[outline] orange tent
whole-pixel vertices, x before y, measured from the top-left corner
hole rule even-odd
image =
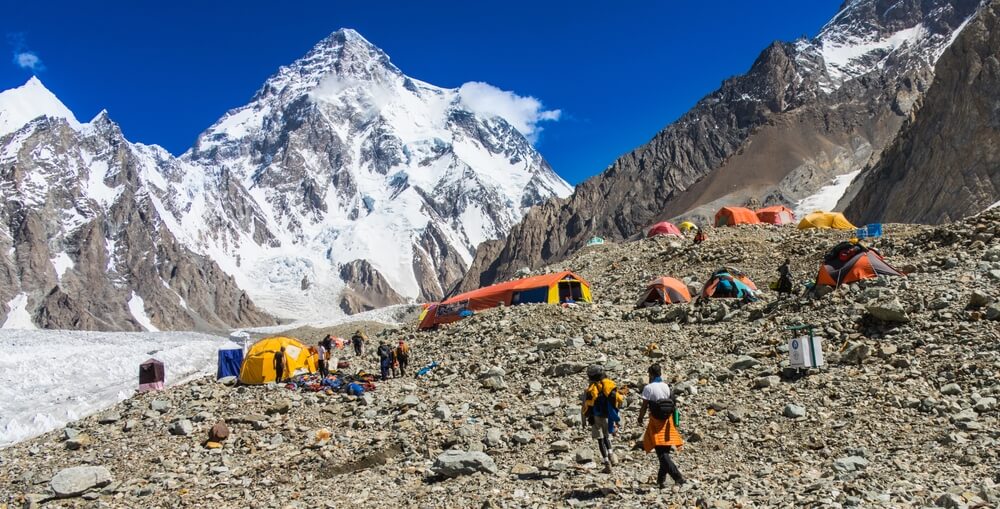
[[[786,207],[780,205],[757,209],[755,213],[760,222],[769,224],[780,225],[795,223],[795,216],[792,210]]]
[[[647,238],[662,235],[671,235],[681,237],[682,235],[681,231],[673,224],[668,222],[660,222],[651,227],[647,234]]]
[[[817,285],[837,286],[852,283],[864,279],[876,278],[881,275],[890,276],[904,276],[899,271],[887,264],[881,255],[875,251],[859,244],[848,242],[842,242],[833,248],[825,257],[816,280]]]
[[[568,301],[579,302],[593,302],[589,285],[584,279],[570,271],[531,277],[497,284],[457,295],[438,303],[429,305],[423,314],[419,325],[420,329],[432,328],[437,325],[456,321],[477,311],[495,307],[531,303],[544,303],[557,304]]]
[[[657,305],[683,303],[690,302],[691,297],[687,287],[684,283],[674,278],[668,277],[661,277],[650,282],[636,306],[637,307],[647,307]]]
[[[741,224],[759,224],[760,221],[755,213],[749,209],[741,207],[724,207],[717,212],[715,219],[715,226],[731,226]]]

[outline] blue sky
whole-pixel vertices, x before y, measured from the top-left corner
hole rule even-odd
[[[553,2],[509,0],[501,2],[456,1],[306,2],[145,2],[134,1],[8,2],[0,21],[8,58],[0,62],[0,90],[20,85],[32,75],[31,63],[42,81],[84,122],[106,107],[130,140],[159,144],[178,155],[227,110],[245,103],[272,72],[306,53],[311,46],[339,27],[353,27],[389,54],[393,62],[408,75],[439,86],[457,87],[472,80],[540,99],[546,109],[561,109],[560,120],[543,122],[536,146],[562,176],[574,184],[599,172],[620,155],[645,142],[728,77],[745,71],[769,42],[813,35],[836,13],[841,0],[784,0],[738,1],[650,0]]]

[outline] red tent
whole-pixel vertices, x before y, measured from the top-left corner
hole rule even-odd
[[[681,237],[682,235],[679,229],[674,224],[667,222],[659,222],[652,226],[647,234],[647,238],[662,235],[671,235]]]
[[[778,225],[791,224],[796,221],[795,216],[792,210],[786,207],[779,205],[756,210],[756,214],[760,222],[770,224]]]
[[[724,207],[717,212],[715,219],[715,226],[731,226],[741,224],[759,224],[760,221],[755,213],[749,209],[741,207]]]

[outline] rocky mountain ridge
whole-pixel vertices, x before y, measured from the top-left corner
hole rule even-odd
[[[729,79],[646,144],[621,157],[600,174],[580,184],[568,199],[552,200],[531,210],[504,240],[484,243],[459,289],[468,289],[509,277],[524,267],[535,267],[568,256],[594,236],[616,239],[631,238],[658,220],[673,218],[708,222],[721,205],[752,203],[792,205],[799,209],[833,208],[845,192],[833,184],[839,179],[849,181],[892,142],[933,79],[933,65],[981,5],[979,1],[946,0],[894,2],[859,0],[847,2],[815,38],[786,43],[776,42],[764,50],[746,74]]]

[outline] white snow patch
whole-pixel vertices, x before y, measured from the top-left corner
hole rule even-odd
[[[60,252],[52,261],[54,267],[56,271],[58,278],[61,279],[67,270],[72,268],[76,265],[66,252]]]
[[[149,332],[159,332],[159,329],[153,325],[144,307],[144,300],[137,294],[133,291],[130,299],[128,302],[128,308],[133,317]]]
[[[874,40],[867,40],[854,36],[848,36],[843,40],[833,41],[827,38],[823,39],[821,52],[831,78],[839,80],[845,78],[855,77],[869,72],[873,67],[869,66],[853,65],[855,60],[877,50],[895,51],[905,44],[914,45],[927,36],[927,29],[920,24],[915,26],[896,32],[885,38]]]
[[[216,366],[216,350],[229,343],[227,339],[198,333],[121,333],[66,331],[0,331],[0,420],[0,446],[8,445],[60,427],[70,422],[107,408],[131,396],[137,387],[139,365],[152,356],[165,363],[167,385],[174,385],[195,377],[213,373]]]
[[[347,323],[363,321],[376,322],[392,326],[402,325],[410,313],[415,312],[416,305],[410,304],[398,304],[351,315],[311,321],[306,320],[293,322],[282,325],[240,329],[240,331],[262,334],[276,334],[301,327],[326,328]]]
[[[7,303],[8,312],[7,317],[0,329],[23,329],[28,330],[37,329],[31,319],[31,317],[26,308],[27,304],[27,295],[24,293],[19,293]]]
[[[794,212],[797,217],[803,217],[808,214],[817,210],[830,211],[835,208],[837,204],[844,195],[852,182],[862,170],[861,169],[851,172],[835,177],[832,183],[825,186],[820,189],[816,193],[797,202],[794,208]]]

